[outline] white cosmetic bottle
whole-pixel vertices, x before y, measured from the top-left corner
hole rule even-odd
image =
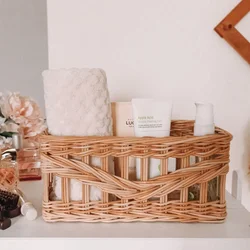
[[[196,115],[194,127],[194,135],[197,136],[203,136],[205,135],[214,134],[215,130],[214,119],[213,105],[210,103],[197,103],[199,102],[195,103],[196,107]]]
[[[200,103],[195,103],[196,107],[196,114],[194,128],[194,136],[200,136],[211,135],[215,133],[214,117],[214,113],[213,106],[211,103],[202,103],[198,102]],[[219,181],[216,177],[213,181],[208,184],[208,199],[210,199],[210,201],[214,201],[219,195],[218,189]],[[190,188],[190,193],[193,193],[194,198],[196,193],[201,191],[200,190],[200,185],[196,184]],[[202,160],[200,157],[192,157],[191,160],[192,163],[199,162]]]

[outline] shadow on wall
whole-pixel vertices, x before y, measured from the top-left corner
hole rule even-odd
[[[243,162],[243,166],[239,170],[235,170],[233,171],[232,182],[232,194],[236,199],[241,200],[242,196],[242,182],[247,182],[249,193],[250,191],[250,144],[250,121],[248,121],[248,124],[245,129],[244,134],[245,135],[244,140],[244,151],[242,155]]]
[[[239,175],[239,171],[234,170],[232,176],[232,196],[238,200],[242,201],[241,200],[242,192],[242,184],[241,179]]]

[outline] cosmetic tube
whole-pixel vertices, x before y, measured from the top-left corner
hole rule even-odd
[[[134,126],[135,136],[140,137],[164,137],[170,135],[171,120],[172,108],[172,102],[150,99],[132,99],[132,103],[134,122]],[[153,178],[160,175],[160,160],[156,159],[150,158],[149,163],[149,178]],[[136,177],[139,181],[141,177],[140,174],[140,160],[138,157],[136,160]]]

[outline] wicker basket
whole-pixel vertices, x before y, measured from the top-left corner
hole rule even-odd
[[[216,134],[199,137],[193,136],[194,121],[172,121],[171,136],[162,138],[146,138],[92,137],[61,137],[46,135],[41,136],[41,147],[43,162],[42,166],[44,182],[43,219],[49,222],[65,221],[102,222],[162,221],[191,222],[223,222],[226,217],[225,187],[226,175],[229,169],[229,158],[230,142],[232,138],[231,134],[217,127]],[[128,180],[128,157],[137,157],[141,159],[141,181]],[[69,179],[76,179],[82,182],[82,201],[69,201]],[[107,173],[109,156],[118,157],[123,160],[121,177]],[[160,159],[160,176],[148,180],[148,161],[149,157]],[[53,188],[54,175],[62,178],[61,185],[62,200],[53,201],[49,198]],[[91,185],[100,188],[102,192],[102,201],[89,202],[89,189]],[[90,156],[100,157],[102,164],[101,168],[88,165]],[[168,172],[168,161],[169,157],[176,158],[176,171]]]

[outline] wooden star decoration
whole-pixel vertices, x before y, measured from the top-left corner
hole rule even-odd
[[[214,30],[232,46],[250,65],[250,43],[235,27],[245,15],[247,15],[250,10],[250,0],[242,0],[221,22],[216,26]]]

